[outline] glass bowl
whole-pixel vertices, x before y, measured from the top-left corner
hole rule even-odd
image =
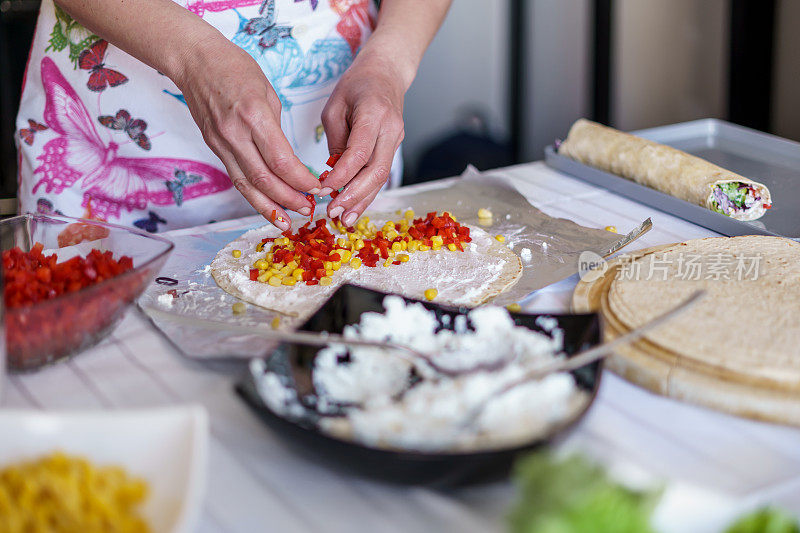
[[[124,255],[132,257],[134,268],[117,276],[59,297],[30,305],[5,309],[7,368],[12,371],[28,371],[73,355],[99,342],[109,333],[162,267],[174,245],[164,238],[107,223],[54,215],[28,214],[0,221],[0,240],[3,251],[19,246],[23,251],[29,251],[38,242],[43,244],[46,256],[56,252],[60,263],[76,255],[86,256],[90,250],[111,251],[115,260]]]

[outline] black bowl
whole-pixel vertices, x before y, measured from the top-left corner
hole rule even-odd
[[[602,363],[598,361],[572,372],[578,387],[590,394],[590,400],[578,414],[553,430],[549,435],[509,448],[494,448],[486,451],[445,453],[405,451],[375,448],[351,441],[330,436],[317,429],[315,413],[309,412],[306,416],[292,420],[276,414],[265,405],[250,374],[236,386],[237,392],[267,425],[292,443],[294,448],[312,458],[361,475],[395,483],[443,487],[472,484],[493,481],[507,476],[514,461],[519,455],[560,439],[585,415],[594,399],[599,386]],[[352,285],[344,285],[299,329],[309,331],[324,331],[340,333],[346,325],[358,323],[363,312],[383,311],[384,293]],[[555,315],[523,314],[511,313],[516,324],[538,331],[544,331],[535,321],[540,316],[554,317],[564,333],[564,350],[568,356],[600,343],[600,329],[599,318],[597,314]],[[312,365],[318,348],[281,344],[268,359],[268,369],[284,373],[292,372],[291,365]],[[453,309],[422,301],[424,306],[436,312],[439,317],[446,314],[453,316],[466,313],[469,309]]]

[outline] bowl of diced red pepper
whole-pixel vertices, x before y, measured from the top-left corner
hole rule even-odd
[[[2,255],[7,365],[12,372],[32,370],[75,354],[99,342],[109,333],[162,267],[174,245],[169,241],[157,236],[102,222],[54,215],[27,214],[0,222],[0,240],[2,244]]]

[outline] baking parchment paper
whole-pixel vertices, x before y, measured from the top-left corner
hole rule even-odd
[[[648,219],[625,236],[603,230],[583,227],[570,220],[550,217],[531,205],[498,170],[483,174],[469,167],[460,178],[436,182],[425,186],[391,191],[380,194],[369,210],[394,216],[396,211],[411,208],[420,216],[430,211],[450,211],[461,222],[481,227],[490,233],[505,235],[507,245],[520,257],[523,265],[522,277],[510,290],[496,297],[491,303],[502,305],[523,300],[534,291],[577,273],[579,256],[587,250],[606,258],[648,231],[652,225]],[[230,227],[232,222],[164,234],[177,245],[165,267],[139,300],[139,306],[176,347],[188,357],[203,359],[259,356],[268,353],[275,345],[256,336],[240,335],[188,326],[186,319],[178,320],[147,312],[149,307],[188,317],[197,317],[246,325],[265,324],[280,316],[280,328],[298,327],[304,317],[288,317],[248,304],[246,313],[234,316],[231,306],[239,300],[217,287],[207,267],[220,249],[249,229],[262,225],[265,221],[256,216],[234,222],[239,229],[222,231],[219,226]],[[476,214],[481,207],[493,213],[491,224],[485,225]],[[317,216],[324,216],[325,205],[317,210]],[[304,222],[300,219],[293,219],[293,227]]]

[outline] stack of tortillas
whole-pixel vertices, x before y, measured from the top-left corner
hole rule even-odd
[[[609,368],[626,379],[658,393],[742,416],[800,426],[800,244],[788,239],[762,236],[741,237],[700,239],[636,252],[611,261],[608,270],[599,278],[578,283],[573,298],[573,307],[576,312],[597,311],[604,317],[606,339],[610,339],[625,333],[675,306],[699,289],[706,291],[706,296],[682,315],[648,334],[640,341],[620,349],[608,360]]]

